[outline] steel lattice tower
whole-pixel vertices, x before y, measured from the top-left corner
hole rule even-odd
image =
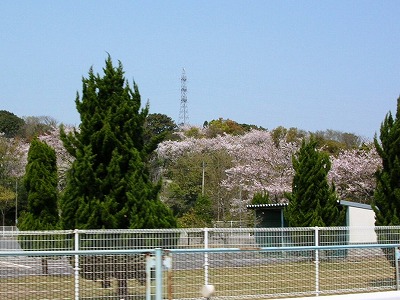
[[[179,126],[184,126],[188,125],[189,118],[188,114],[187,97],[187,88],[186,83],[187,79],[185,69],[183,68],[181,79],[181,99],[179,117]]]

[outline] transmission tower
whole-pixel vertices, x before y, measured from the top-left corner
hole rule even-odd
[[[184,67],[183,69],[181,79],[181,99],[179,117],[179,126],[184,126],[188,125],[189,118],[188,114],[187,97],[187,88],[186,83],[187,79]]]

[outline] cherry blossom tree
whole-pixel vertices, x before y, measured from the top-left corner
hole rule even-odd
[[[7,177],[20,178],[24,175],[27,162],[27,157],[30,145],[29,141],[19,138],[5,138],[4,136],[0,136],[0,159],[2,178]],[[69,169],[73,161],[73,157],[66,151],[60,138],[60,128],[53,124],[47,131],[38,136],[39,140],[46,143],[56,151],[59,182],[59,188],[61,191],[65,183],[65,179],[66,173]],[[62,125],[66,133],[72,132],[76,130],[73,126],[67,125]]]
[[[230,208],[232,215],[241,215],[244,209],[244,205],[250,201],[255,193],[260,192],[268,192],[274,201],[278,201],[285,191],[290,190],[293,173],[291,162],[291,158],[299,146],[295,143],[290,143],[283,139],[277,146],[274,142],[270,132],[261,130],[253,130],[241,136],[234,136],[225,134],[212,138],[195,138],[182,136],[182,141],[167,141],[160,144],[157,150],[159,159],[163,160],[166,168],[177,163],[180,157],[186,156],[190,156],[190,153],[200,153],[224,151],[231,157],[233,166],[225,170],[225,178],[219,177],[219,186],[226,191],[233,195],[231,199],[226,199],[229,203]]]
[[[275,144],[270,132],[264,131],[254,130],[240,137],[237,137],[235,142],[230,145],[228,151],[234,158],[235,166],[225,171],[228,178],[220,183],[228,189],[232,189],[236,187],[240,187],[243,198],[246,202],[250,201],[255,193],[260,192],[268,192],[273,201],[279,201],[285,191],[290,191],[293,175],[293,171],[291,159],[292,156],[298,148],[297,144],[288,142],[284,139],[280,140],[278,145]]]
[[[70,168],[74,160],[74,159],[66,150],[60,138],[60,127],[56,126],[52,126],[50,130],[49,130],[43,135],[39,136],[39,140],[45,143],[54,149],[56,153],[57,163],[58,179],[59,177],[58,188],[59,190],[63,190],[65,186],[66,182],[66,176],[67,172]],[[68,134],[73,132],[78,129],[74,127],[69,125],[61,125],[64,131]]]
[[[0,198],[2,198],[3,225],[5,223],[14,225],[17,217],[16,214],[16,210],[11,209],[16,207],[16,190],[23,185],[17,183],[20,182],[25,170],[26,160],[29,144],[18,138],[7,138],[3,135],[0,135]],[[21,204],[21,200],[17,202]]]
[[[177,133],[181,140],[177,141],[165,141],[158,146],[157,150],[158,158],[162,163],[164,174],[184,158],[188,159],[198,157],[197,153],[207,153],[215,151],[225,151],[231,158],[231,166],[226,168],[224,178],[218,178],[219,192],[224,191],[224,197],[231,197],[225,203],[234,215],[239,215],[245,206],[252,198],[254,194],[268,192],[272,202],[285,201],[282,195],[286,192],[291,192],[291,188],[294,172],[292,164],[292,156],[299,148],[299,139],[288,138],[289,131],[277,136],[275,131],[270,132],[265,130],[253,130],[243,135],[235,136],[225,134],[210,138],[205,138],[204,130],[197,128],[194,136],[187,136],[184,131]],[[337,191],[340,198],[363,203],[370,203],[375,185],[374,173],[381,165],[380,159],[373,147],[367,145],[359,149],[349,149],[340,151],[338,155],[329,155],[332,167],[328,175],[328,180],[336,185]],[[169,181],[174,182],[176,174],[169,173]],[[303,133],[303,138],[307,138],[307,134]],[[186,180],[189,178],[182,175]]]
[[[340,198],[356,202],[371,204],[376,184],[375,172],[381,167],[381,160],[375,148],[370,149],[354,149],[341,151],[338,156],[330,156],[332,167],[328,175],[329,180],[335,183],[337,192]]]
[[[2,134],[0,134],[0,180],[11,178],[18,178],[24,175],[26,163],[27,155],[29,148],[29,143],[22,139],[18,138],[7,138]]]

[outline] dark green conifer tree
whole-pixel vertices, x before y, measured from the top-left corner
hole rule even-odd
[[[266,204],[270,204],[271,202],[271,201],[269,197],[269,193],[265,191],[261,192],[259,192],[255,193],[252,199],[251,204],[253,205]]]
[[[400,136],[400,96],[397,100],[397,107],[395,119],[390,111],[382,123],[380,129],[380,143],[376,135],[374,141],[375,147],[382,160],[382,167],[376,171],[376,187],[372,207],[375,213],[375,226],[396,226],[400,225]],[[379,243],[398,243],[398,232],[377,230],[377,235]],[[382,250],[392,267],[396,267],[396,256],[393,248],[383,248]],[[394,270],[394,277],[398,276],[395,268]]]
[[[20,118],[14,114],[8,111],[2,110],[0,110],[0,133],[3,133],[5,137],[10,138],[14,137],[19,134],[22,127],[23,127],[25,123],[23,119]]]
[[[58,194],[57,185],[58,181],[57,176],[57,163],[55,150],[45,143],[35,138],[31,142],[28,154],[28,162],[26,168],[26,173],[24,179],[24,184],[27,192],[28,198],[27,210],[23,212],[19,218],[18,228],[21,230],[48,230],[57,229],[58,217],[58,210],[57,206]]]
[[[376,216],[376,220],[375,224],[378,226],[395,226],[400,225],[400,96],[397,100],[397,109],[395,119],[389,111],[381,125],[380,130],[380,143],[375,135],[374,141],[376,149],[382,160],[382,168],[377,171],[376,176],[377,183],[374,195],[373,208]]]
[[[82,229],[113,228],[167,228],[176,226],[176,221],[171,212],[159,199],[159,192],[161,185],[152,183],[150,179],[146,163],[150,153],[154,150],[155,144],[145,145],[143,138],[143,129],[149,107],[141,108],[141,98],[136,84],[131,88],[125,79],[122,64],[114,67],[110,57],[107,58],[103,76],[96,74],[90,69],[88,78],[83,79],[82,99],[77,95],[76,106],[81,118],[80,128],[72,134],[66,135],[61,129],[61,137],[67,150],[75,159],[67,178],[67,185],[63,196],[60,202],[62,228],[67,229],[78,228]]]
[[[57,162],[55,150],[45,143],[40,141],[38,138],[34,138],[31,142],[28,154],[28,162],[26,168],[26,173],[24,179],[24,184],[27,194],[28,201],[26,210],[22,212],[18,220],[18,226],[19,230],[53,230],[58,229],[59,222],[58,205],[57,207],[58,193]],[[53,249],[57,243],[54,239],[55,235],[48,235],[42,234],[33,240],[24,235],[18,236],[19,244],[23,249],[32,250],[46,250]],[[43,274],[48,274],[48,257],[42,257],[42,270]]]
[[[328,154],[316,150],[317,142],[313,137],[308,142],[303,140],[301,147],[292,160],[295,173],[292,184],[292,192],[285,195],[289,199],[289,204],[285,211],[285,216],[290,227],[302,227],[317,226],[321,227],[328,226],[336,226],[343,225],[345,215],[345,211],[339,207],[334,185],[329,185],[327,178],[331,165]]]

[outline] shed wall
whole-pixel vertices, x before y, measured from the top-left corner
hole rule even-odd
[[[375,223],[375,214],[373,210],[366,209],[355,207],[348,207],[347,214],[347,226],[350,226],[349,243],[373,243],[377,242],[377,236],[374,229]]]

